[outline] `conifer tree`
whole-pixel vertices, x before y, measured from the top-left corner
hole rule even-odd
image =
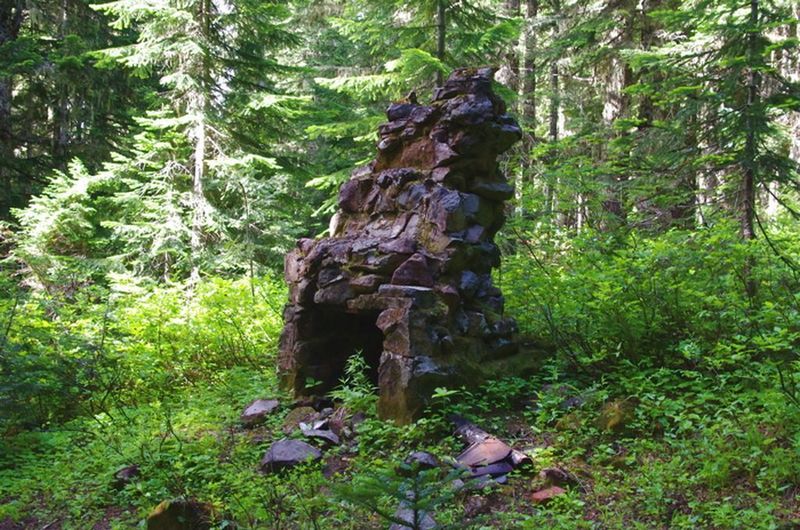
[[[773,62],[775,50],[797,50],[797,41],[775,32],[774,28],[790,23],[786,4],[769,0],[706,0],[699,2],[685,2],[677,10],[660,12],[660,16],[667,27],[683,37],[674,43],[666,44],[640,58],[640,64],[659,69],[659,79],[668,89],[663,104],[678,105],[676,128],[684,131],[684,144],[703,143],[709,146],[707,153],[695,159],[695,164],[701,167],[719,183],[725,206],[738,218],[742,238],[749,239],[756,237],[758,220],[758,193],[773,194],[770,183],[777,182],[793,188],[797,187],[797,163],[790,158],[779,122],[785,114],[800,111],[800,90],[797,83],[784,78]]]
[[[146,120],[146,134],[139,140],[135,157],[122,163],[122,173],[140,197],[132,211],[150,210],[149,222],[143,225],[141,216],[128,217],[130,230],[148,233],[151,241],[160,240],[159,234],[167,225],[175,228],[169,239],[184,247],[180,253],[188,257],[176,272],[197,280],[204,265],[217,270],[230,265],[216,261],[210,249],[228,245],[241,247],[242,240],[249,240],[247,261],[255,260],[253,238],[268,229],[252,213],[266,210],[291,170],[279,162],[280,149],[273,147],[289,114],[303,102],[303,97],[282,95],[276,84],[277,76],[291,71],[277,60],[278,54],[299,41],[287,27],[289,11],[282,2],[204,0],[144,2],[137,0],[120,0],[95,7],[115,18],[114,27],[124,28],[132,24],[140,31],[137,43],[105,51],[135,71],[158,73],[165,90],[160,109]]]

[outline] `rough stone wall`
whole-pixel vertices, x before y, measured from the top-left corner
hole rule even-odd
[[[283,383],[299,396],[326,392],[337,385],[347,358],[357,350],[366,356],[379,389],[379,415],[405,423],[417,417],[435,387],[474,383],[498,370],[514,370],[518,365],[515,321],[503,316],[504,299],[492,282],[490,271],[500,263],[500,252],[492,239],[504,221],[504,203],[514,192],[499,169],[496,158],[521,137],[520,129],[491,88],[491,69],[459,69],[435,92],[431,105],[421,105],[412,100],[393,104],[387,109],[388,122],[379,127],[378,155],[370,165],[357,169],[340,190],[339,210],[331,221],[331,237],[317,240],[303,239],[285,258],[285,276],[291,290],[280,347],[279,368]],[[318,384],[306,387],[310,378]]]

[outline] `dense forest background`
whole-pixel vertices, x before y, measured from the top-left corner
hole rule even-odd
[[[496,66],[496,87],[523,128],[524,138],[501,163],[516,190],[499,241],[505,256],[496,277],[524,334],[545,353],[539,376],[497,381],[481,391],[444,390],[430,417],[403,429],[378,422],[364,387],[343,394],[368,417],[352,456],[352,482],[370,479],[373,466],[407,450],[446,437],[446,412],[456,407],[502,430],[513,419],[541,465],[559,463],[589,477],[547,508],[526,509],[527,480],[488,496],[492,514],[464,512],[462,499],[439,504],[439,521],[480,528],[795,528],[800,522],[800,172],[800,3],[793,0],[311,0],[121,0],[97,4],[81,0],[1,0],[0,10],[0,528],[128,528],[164,498],[192,497],[214,504],[221,528],[379,528],[380,511],[367,509],[356,491],[317,496],[327,481],[318,469],[286,481],[256,475],[249,464],[259,447],[234,430],[239,407],[257,396],[278,393],[273,368],[284,300],[283,255],[300,238],[325,234],[341,182],[375,155],[376,132],[389,102],[415,94],[421,101],[456,66]],[[145,470],[141,482],[118,490],[108,484],[115,468],[136,461]]]

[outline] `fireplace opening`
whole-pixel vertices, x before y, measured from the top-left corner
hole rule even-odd
[[[312,336],[321,338],[316,341],[312,350],[308,352],[304,376],[314,381],[306,381],[304,393],[322,395],[340,386],[340,382],[345,373],[345,368],[348,360],[352,355],[361,354],[366,362],[368,378],[374,387],[378,387],[378,369],[383,348],[384,335],[376,325],[378,312],[360,313],[349,313],[340,309],[319,307],[314,319],[314,331]]]

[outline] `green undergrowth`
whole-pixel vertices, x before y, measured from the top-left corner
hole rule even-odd
[[[3,388],[3,435],[0,439],[0,528],[107,529],[141,527],[149,511],[163,499],[192,498],[213,505],[216,528],[267,529],[385,529],[399,503],[415,490],[418,508],[431,510],[441,528],[600,529],[702,528],[785,529],[800,527],[800,409],[795,382],[799,376],[797,287],[791,267],[759,243],[744,246],[725,228],[691,233],[672,232],[655,237],[632,234],[612,239],[586,233],[566,246],[540,233],[536,249],[520,246],[506,259],[498,281],[525,337],[552,352],[543,369],[530,377],[490,381],[478,388],[438,388],[424,417],[403,427],[377,419],[371,385],[356,361],[349,365],[343,385],[334,394],[340,407],[366,415],[345,444],[326,450],[322,461],[275,476],[258,473],[259,461],[273,440],[298,435],[281,429],[291,400],[278,389],[274,369],[285,292],[279,280],[204,280],[190,295],[180,286],[156,289],[117,284],[76,305],[26,291],[16,304],[21,308],[7,336],[6,365],[35,369],[38,379],[20,376]],[[411,451],[427,450],[446,462],[463,450],[447,419],[454,413],[464,416],[533,457],[532,469],[513,471],[507,484],[455,491],[449,471],[423,473],[400,465]],[[237,417],[252,398],[278,396],[283,406],[262,426],[244,430]],[[533,504],[531,494],[547,485],[537,472],[556,465],[572,475],[564,493],[543,505]],[[130,463],[141,466],[140,477],[124,487],[114,487],[113,472]],[[793,257],[795,234],[773,234],[786,256]],[[758,290],[748,292],[740,264],[747,263]],[[527,252],[536,251],[536,268]]]
[[[771,372],[752,366],[722,378],[675,370],[634,371],[587,386],[559,375],[555,364],[550,372],[531,380],[510,379],[492,382],[482,389],[441,391],[432,412],[415,425],[398,427],[374,418],[374,408],[358,428],[355,443],[327,451],[324,462],[276,476],[260,475],[257,463],[272,441],[285,436],[280,428],[286,408],[261,427],[247,431],[238,426],[238,414],[250,398],[276,393],[272,374],[237,368],[222,372],[215,381],[184,388],[167,399],[95,418],[80,418],[45,432],[29,432],[4,440],[0,476],[0,521],[7,517],[34,528],[57,520],[64,529],[92,528],[106,520],[112,529],[134,527],[160,500],[179,497],[197,498],[214,506],[219,529],[237,523],[239,528],[386,528],[386,521],[358,503],[358,488],[395,480],[401,489],[405,480],[394,471],[409,451],[425,449],[444,459],[456,455],[462,446],[449,435],[445,417],[452,412],[464,414],[532,456],[536,465],[533,473],[514,472],[508,484],[474,492],[460,492],[435,507],[439,524],[473,528],[710,528],[790,528],[799,523],[795,498],[800,480],[800,409],[786,401]],[[565,495],[542,507],[531,504],[530,494],[543,486],[534,471],[558,465],[577,477]],[[119,490],[113,488],[113,472],[132,462],[141,465],[141,478]],[[477,497],[485,499],[487,510],[467,517],[463,508]],[[396,508],[396,498],[388,493],[374,501],[390,513]],[[429,478],[439,493],[447,484],[445,473]],[[322,474],[325,465],[340,473],[329,478]],[[619,422],[609,422],[609,410],[620,412]]]

